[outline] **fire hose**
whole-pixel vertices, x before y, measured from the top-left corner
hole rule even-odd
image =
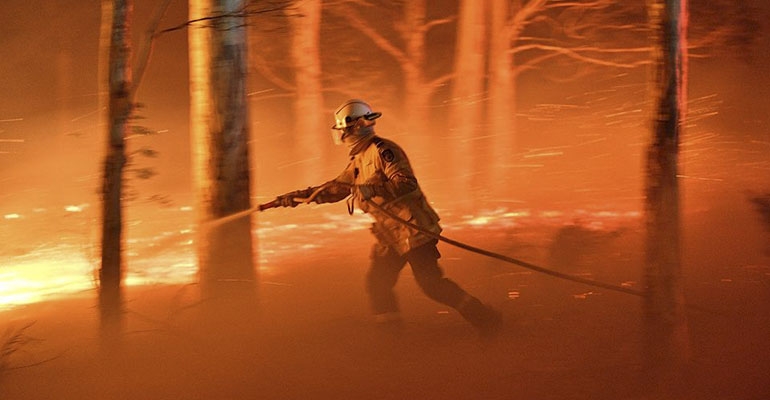
[[[565,280],[613,291],[619,292],[645,298],[649,297],[648,292],[608,283],[563,273],[546,268],[514,258],[463,243],[426,230],[412,223],[401,218],[390,211],[372,201],[367,201],[367,204],[386,215],[390,218],[410,228],[418,231],[435,239],[465,250],[482,255],[521,267],[530,270]],[[696,305],[685,302],[679,304],[688,309],[695,310],[700,312],[724,317],[727,314]]]
[[[435,239],[465,250],[482,255],[521,267],[530,270],[562,279],[591,286],[632,295],[644,298],[649,298],[649,293],[644,291],[572,275],[563,273],[546,268],[527,262],[463,243],[426,230],[402,218],[372,201],[367,201],[367,204],[386,215],[390,218],[410,228],[418,231]],[[685,302],[679,304],[688,309],[695,310],[700,312],[724,317],[728,314]]]
[[[428,236],[434,239],[465,250],[525,268],[540,273],[552,276],[558,278],[608,290],[616,291],[641,297],[646,297],[646,292],[622,286],[589,279],[556,271],[514,258],[480,248],[448,238],[440,234],[429,231],[413,223],[402,218],[373,201],[369,200],[365,200],[368,205],[399,223]],[[298,203],[310,203],[326,187],[323,185],[314,190],[307,198],[294,198],[293,200]],[[277,200],[255,207],[259,211],[280,206]]]
[[[408,227],[426,235],[432,238],[462,249],[512,264],[537,272],[563,279],[587,285],[620,292],[642,297],[646,296],[645,292],[618,285],[603,282],[563,273],[542,267],[531,263],[463,243],[426,230],[411,222],[407,221],[381,206],[369,200],[367,204],[386,215],[390,218]]]
[[[642,297],[646,296],[645,292],[626,287],[585,278],[556,271],[514,258],[466,244],[427,230],[401,218],[373,201],[364,200],[372,207],[392,219],[410,228],[426,235],[434,239],[465,250],[482,255],[531,270],[558,278],[583,284]],[[272,208],[281,207],[281,202],[277,199],[212,221],[207,224],[209,228],[215,225],[220,225],[246,216],[256,212],[260,212]],[[310,203],[324,189],[325,184],[314,190],[307,198],[294,197],[293,201],[297,203]]]
[[[648,293],[644,291],[564,273],[556,271],[521,260],[463,243],[446,237],[440,234],[432,232],[402,218],[374,202],[369,200],[365,200],[368,205],[397,222],[437,240],[462,249],[540,273],[562,279],[586,285],[645,298],[649,297]],[[275,200],[209,222],[207,226],[218,225],[247,216],[253,213],[284,206],[277,197]],[[291,199],[296,203],[311,203],[321,191],[325,188],[327,183],[314,189],[308,197],[296,197]],[[710,314],[725,315],[722,313],[692,304],[681,303],[687,308]]]

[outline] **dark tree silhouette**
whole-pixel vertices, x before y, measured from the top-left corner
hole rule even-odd
[[[123,271],[123,211],[122,207],[123,187],[123,171],[126,163],[125,140],[133,107],[132,102],[132,72],[131,63],[130,24],[133,4],[131,0],[104,0],[102,18],[103,51],[108,51],[108,67],[106,79],[108,83],[107,116],[108,135],[106,156],[104,164],[102,194],[102,217],[101,266],[99,272],[99,303],[103,327],[117,327],[121,318],[121,282]]]
[[[689,346],[684,308],[684,298],[681,285],[680,224],[680,199],[678,177],[678,159],[680,138],[686,113],[687,73],[687,0],[648,0],[653,47],[654,103],[653,136],[647,152],[646,199],[645,207],[647,228],[646,249],[646,261],[644,277],[647,294],[644,304],[645,314],[645,347],[646,365],[653,390],[668,390],[675,383],[688,356]]]

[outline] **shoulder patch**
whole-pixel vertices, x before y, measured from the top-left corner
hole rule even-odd
[[[386,149],[381,152],[381,156],[385,162],[392,162],[395,160],[395,156],[394,152],[390,149]]]

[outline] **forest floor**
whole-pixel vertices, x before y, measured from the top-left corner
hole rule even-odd
[[[441,244],[442,265],[448,276],[473,294],[502,311],[505,325],[495,340],[483,339],[455,312],[424,297],[406,267],[396,288],[405,321],[399,328],[378,326],[371,318],[363,285],[368,255],[367,232],[338,233],[335,241],[346,246],[297,247],[295,255],[273,263],[260,274],[255,299],[237,304],[201,302],[198,284],[126,287],[123,329],[114,341],[101,337],[94,292],[0,311],[0,329],[5,329],[4,340],[17,333],[25,340],[12,355],[0,355],[0,399],[550,399],[640,399],[663,398],[649,393],[643,372],[642,302],[640,298],[562,281],[508,266]],[[737,269],[728,276],[716,266],[685,285],[688,301],[718,313],[689,310],[688,319],[691,357],[671,399],[770,399],[767,367],[770,363],[770,294],[766,270]],[[463,240],[539,262],[561,258],[596,267],[589,276],[638,288],[639,265],[630,265],[624,248],[636,247],[622,237],[598,237],[600,248],[572,242],[574,254],[559,254],[525,243],[546,243],[531,230],[471,230],[454,232]],[[559,243],[554,235],[548,243]]]

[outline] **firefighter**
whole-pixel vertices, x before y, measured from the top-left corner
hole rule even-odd
[[[375,120],[383,114],[373,111],[365,101],[353,99],[342,104],[334,113],[335,122],[331,130],[335,144],[345,144],[349,149],[350,162],[338,177],[322,185],[288,193],[277,198],[275,203],[284,207],[294,207],[303,202],[327,203],[340,201],[353,194],[348,203],[350,213],[356,207],[372,216],[374,220],[371,230],[376,239],[371,254],[371,263],[366,278],[366,288],[376,320],[380,322],[400,323],[399,307],[393,290],[401,270],[408,262],[418,284],[427,296],[456,310],[485,336],[494,335],[502,325],[501,314],[469,294],[450,279],[446,278],[438,263],[440,256],[435,237],[415,229],[395,220],[376,208],[373,203],[435,235],[440,233],[439,217],[428,203],[419,185],[404,151],[394,142],[377,136],[374,129]]]

